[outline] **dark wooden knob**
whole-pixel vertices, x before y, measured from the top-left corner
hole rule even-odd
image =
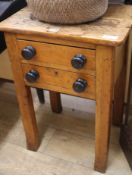
[[[80,79],[76,80],[76,81],[73,85],[73,87],[74,91],[79,93],[84,92],[87,86],[88,85],[86,80],[82,79]]]
[[[35,48],[32,47],[32,46],[28,46],[24,48],[21,53],[23,57],[27,60],[31,60],[36,54],[36,52]]]
[[[30,70],[27,74],[26,72],[25,79],[30,83],[35,83],[39,78],[39,73],[38,72],[34,70]]]
[[[83,68],[86,63],[87,59],[84,55],[79,54],[75,56],[74,56],[71,62],[72,66],[76,69],[80,69]]]

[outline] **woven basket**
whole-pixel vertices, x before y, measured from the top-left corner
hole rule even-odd
[[[102,16],[106,11],[108,7],[108,0],[27,0],[28,5],[32,12],[32,15],[33,17],[45,22],[51,23],[66,24],[73,24],[82,23],[95,20],[96,19]]]

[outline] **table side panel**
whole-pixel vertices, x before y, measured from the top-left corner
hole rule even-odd
[[[114,67],[114,81],[116,84],[116,80],[117,81],[119,77],[123,67],[127,59],[128,58],[124,56],[126,56],[126,41],[120,46],[116,47],[114,52],[115,52]]]

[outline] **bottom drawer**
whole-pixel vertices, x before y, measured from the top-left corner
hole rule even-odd
[[[26,84],[27,85],[29,86],[41,88],[67,94],[71,95],[78,96],[85,98],[95,99],[95,77],[93,76],[81,73],[76,73],[65,71],[60,70],[51,68],[44,67],[31,65],[27,64],[22,64],[23,74]]]

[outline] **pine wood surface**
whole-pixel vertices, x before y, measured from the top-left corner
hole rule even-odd
[[[26,86],[25,85],[22,71],[21,66],[17,52],[15,52],[17,48],[16,40],[13,34],[6,34],[6,41],[10,58],[13,73],[15,82],[16,90],[20,108],[22,115],[22,119],[25,131],[27,143],[27,147],[31,150],[36,150],[38,147],[39,143],[38,130],[36,122],[35,114],[33,104],[31,93],[31,90]]]
[[[95,76],[92,76],[87,74],[79,73],[75,73],[67,71],[62,71],[62,70],[45,67],[37,66],[33,65],[23,64],[22,67],[23,72],[23,76],[24,78],[25,74],[31,70],[35,70],[39,72],[40,76],[40,78],[34,83],[30,83],[25,80],[26,84],[30,86],[42,88],[49,90],[58,91],[56,92],[64,93],[68,94],[82,97],[91,99],[95,99],[95,84],[96,80]],[[80,78],[83,79],[87,81],[88,85],[86,89],[83,93],[78,93],[73,90],[73,85],[76,80]]]
[[[86,24],[78,25],[64,26],[56,25],[52,25],[45,23],[40,22],[36,20],[32,20],[31,17],[31,12],[26,8],[17,13],[5,21],[0,24],[0,30],[3,31],[13,32],[15,33],[32,35],[31,34],[43,35],[41,36],[45,37],[49,37],[61,39],[70,40],[76,41],[87,42],[94,44],[110,45],[115,46],[120,45],[128,35],[129,32],[132,24],[131,10],[131,6],[123,6],[123,8],[119,5],[115,5],[114,8],[110,6],[109,10],[108,11],[105,16],[100,19],[95,21],[96,22]],[[122,15],[117,15],[117,13],[121,14]],[[127,14],[123,17],[121,17],[125,14]]]
[[[19,49],[18,51],[23,63],[32,64],[40,66],[51,67],[69,71],[80,73],[85,73],[93,75],[95,75],[96,59],[95,60],[96,55],[95,54],[95,50],[88,49],[76,47],[72,47],[60,45],[51,44],[47,43],[36,42],[21,40],[17,40]],[[78,54],[80,54],[80,53],[86,57],[87,61],[86,65],[81,69],[78,70],[72,67],[71,62],[72,58]],[[27,61],[22,57],[21,53],[22,49],[26,47],[29,45],[36,49],[36,54],[33,58],[33,59]]]
[[[97,70],[96,77],[96,125],[95,130],[96,135],[95,158],[95,170],[97,170],[101,172],[105,172],[107,163],[109,146],[109,140],[110,134],[111,122],[112,102],[113,92],[113,88],[114,78],[113,80],[114,74],[114,49],[111,47],[102,46],[98,46],[97,48],[96,55],[97,53],[96,72]]]

